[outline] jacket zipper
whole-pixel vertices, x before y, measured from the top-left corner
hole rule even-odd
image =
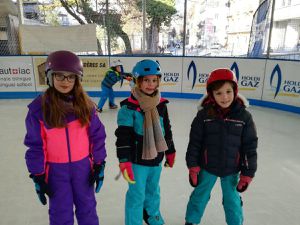
[[[248,170],[249,168],[248,159],[246,153],[245,155],[245,165]]]
[[[67,144],[68,154],[69,162],[71,162],[71,156],[70,143],[69,134],[68,127],[65,128],[66,134]]]
[[[135,150],[135,163],[137,163],[138,159],[138,144],[136,140],[135,142],[136,147]]]

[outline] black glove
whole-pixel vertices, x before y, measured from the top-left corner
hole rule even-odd
[[[96,184],[95,191],[97,194],[100,190],[103,184],[104,177],[105,161],[104,161],[100,164],[94,164],[93,166],[93,170],[91,174],[90,180],[90,184],[93,185],[95,182]]]
[[[132,74],[130,73],[124,72],[121,74],[125,77],[132,77]]]
[[[36,175],[30,174],[30,178],[34,180],[33,181],[35,185],[35,189],[39,199],[42,204],[45,205],[47,204],[47,200],[45,195],[46,193],[49,197],[48,186],[45,181],[45,174],[40,175]]]

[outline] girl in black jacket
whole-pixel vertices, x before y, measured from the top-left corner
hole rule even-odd
[[[132,93],[130,97],[121,102],[121,107],[118,113],[118,120],[117,118],[118,127],[115,132],[117,139],[116,144],[120,170],[124,178],[128,183],[128,188],[125,201],[125,225],[139,225],[143,224],[143,218],[147,225],[161,225],[165,224],[160,209],[160,177],[162,169],[162,162],[165,155],[166,159],[164,167],[173,167],[175,160],[176,151],[174,145],[167,107],[168,101],[160,97],[159,87],[161,75],[161,70],[158,62],[150,59],[146,59],[138,62],[133,69],[133,75],[135,79],[135,85],[132,90]]]
[[[243,219],[242,202],[238,192],[242,192],[246,190],[255,174],[257,167],[257,136],[255,124],[250,113],[246,110],[247,100],[238,94],[238,90],[237,81],[234,73],[228,69],[215,69],[210,75],[207,81],[207,96],[204,96],[198,112],[191,125],[190,138],[186,155],[186,162],[189,169],[189,178],[191,185],[195,188],[192,193],[189,200],[185,217],[186,225],[198,224],[201,220],[206,206],[210,198],[210,194],[215,183],[218,177],[220,177],[223,196],[223,204],[227,225],[243,225]]]

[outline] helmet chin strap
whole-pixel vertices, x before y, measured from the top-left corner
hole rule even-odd
[[[52,77],[53,71],[52,70],[48,70],[46,73],[46,77],[48,86],[53,87],[53,75]]]
[[[78,75],[79,80],[81,83],[83,79],[83,75]]]

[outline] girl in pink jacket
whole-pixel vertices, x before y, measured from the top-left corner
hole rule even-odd
[[[28,148],[25,157],[28,170],[35,184],[35,189],[42,204],[46,206],[47,202],[46,194],[49,196],[49,211],[50,225],[55,225],[59,224],[70,225],[74,225],[74,214],[73,209],[74,205],[78,225],[98,225],[99,223],[96,211],[96,203],[93,184],[96,183],[95,192],[99,192],[103,182],[106,153],[105,144],[105,140],[106,136],[104,127],[97,116],[94,105],[82,88],[81,83],[83,68],[81,60],[74,53],[67,51],[56,51],[49,55],[46,62],[46,73],[47,83],[49,87],[43,95],[39,96],[28,106],[29,110],[26,119],[26,125],[27,133],[25,137],[24,143]]]

